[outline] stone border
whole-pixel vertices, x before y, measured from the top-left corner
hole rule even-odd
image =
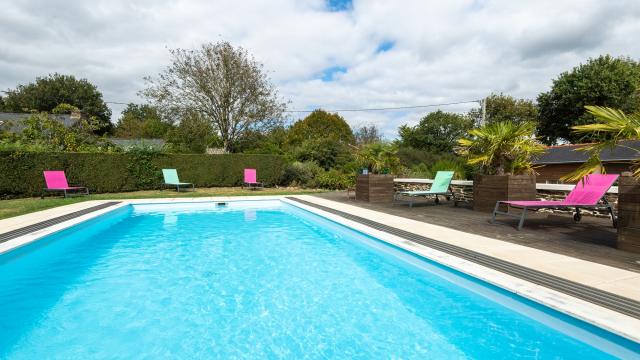
[[[108,202],[77,211],[40,222],[0,234],[0,244],[27,234],[41,230],[46,228],[89,213],[110,207],[118,204],[120,201],[112,201]]]

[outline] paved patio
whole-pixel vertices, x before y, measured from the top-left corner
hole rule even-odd
[[[583,216],[581,223],[575,223],[570,215],[565,215],[542,213],[532,213],[528,216],[522,231],[516,231],[517,219],[508,217],[499,217],[495,225],[489,222],[490,214],[476,212],[472,210],[469,204],[462,203],[455,207],[452,202],[442,201],[437,206],[431,201],[415,202],[413,208],[399,204],[372,204],[347,198],[346,192],[331,192],[314,195],[314,196],[424,222],[533,248],[573,257],[634,272],[640,273],[640,255],[615,249],[616,233],[609,219]]]

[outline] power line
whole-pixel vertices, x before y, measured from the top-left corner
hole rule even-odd
[[[394,107],[370,108],[343,109],[325,109],[325,111],[332,112],[354,112],[377,111],[389,111],[402,110],[417,109],[434,107],[455,105],[473,103],[482,103],[482,100],[468,100],[470,101],[465,101],[445,103],[434,104],[420,105],[404,106]],[[285,110],[285,112],[290,113],[310,113],[315,110]],[[128,105],[129,103],[110,101],[105,101],[105,103],[110,104]]]
[[[455,105],[471,103],[481,103],[483,100],[471,100],[469,101],[465,101],[445,103],[422,105],[405,106],[395,107],[371,108],[349,109],[325,109],[325,111],[332,112],[353,112],[376,111],[388,111],[399,110],[416,109],[433,107]],[[309,113],[315,110],[287,110],[284,112],[295,113]]]

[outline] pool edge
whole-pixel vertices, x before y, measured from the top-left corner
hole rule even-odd
[[[347,227],[445,266],[518,295],[542,305],[588,323],[640,344],[640,319],[579,298],[565,293],[480,264],[427,246],[388,232],[383,231],[319,208],[298,201],[303,200],[288,196],[281,201],[302,209]],[[339,210],[332,210],[340,214]]]

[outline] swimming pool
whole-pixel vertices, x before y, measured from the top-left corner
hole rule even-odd
[[[222,207],[212,202],[128,205],[0,256],[0,358],[98,358],[102,357],[263,358],[515,358],[576,358],[639,357],[640,345],[394,247],[286,203],[275,201],[233,201]]]

